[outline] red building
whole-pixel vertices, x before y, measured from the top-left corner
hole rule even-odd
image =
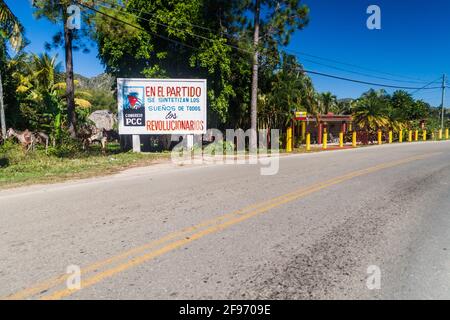
[[[323,135],[324,131],[328,133],[328,139],[332,141],[339,138],[339,133],[341,132],[346,133],[351,130],[351,124],[353,120],[351,115],[336,115],[332,113],[325,115],[314,116],[303,113],[296,113],[294,120],[295,136],[300,137],[304,140],[306,132],[311,133],[311,142],[313,143],[322,144]]]

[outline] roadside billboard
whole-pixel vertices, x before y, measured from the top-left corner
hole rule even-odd
[[[205,134],[207,129],[206,125],[207,117],[207,91],[206,80],[200,79],[154,79],[121,78],[117,79],[119,133],[128,135],[189,134]]]

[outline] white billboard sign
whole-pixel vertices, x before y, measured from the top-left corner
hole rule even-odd
[[[206,80],[198,79],[131,79],[117,78],[118,98],[118,108],[119,130],[120,134],[140,135],[173,134],[205,134],[207,129],[206,127],[207,115],[207,89]]]

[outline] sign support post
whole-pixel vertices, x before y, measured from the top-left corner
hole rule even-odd
[[[141,151],[140,135],[139,137],[139,135],[133,135],[132,138],[133,152],[138,153],[142,152]]]
[[[194,145],[194,135],[188,135],[186,136],[187,146],[187,150],[190,151],[193,149]]]

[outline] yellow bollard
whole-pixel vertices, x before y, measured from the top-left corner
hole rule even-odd
[[[287,132],[286,145],[286,152],[292,152],[292,127],[288,127],[290,128],[287,128]]]
[[[441,140],[442,140],[443,135],[441,134],[443,134],[442,129],[439,129],[438,134],[438,139]]]
[[[357,145],[357,138],[356,131],[353,131],[352,134],[352,147],[356,147]]]
[[[417,130],[415,130],[415,141],[418,141],[419,139],[419,131]]]
[[[435,138],[435,132],[433,131],[431,135],[431,138],[434,142]]]
[[[382,133],[379,129],[378,134],[378,145],[381,145],[382,143]]]
[[[344,136],[343,132],[340,132],[339,137],[339,146],[342,148],[344,145]]]
[[[399,133],[399,143],[402,143],[403,141],[403,130],[400,130]]]
[[[445,139],[448,140],[449,138],[449,129],[447,128],[445,132]]]
[[[392,144],[393,140],[393,132],[391,131],[389,131],[389,144]]]
[[[327,148],[327,137],[328,137],[327,133],[323,133],[323,150],[326,150]]]
[[[423,130],[423,141],[426,141],[427,139],[427,130]]]
[[[305,141],[306,131],[306,123],[307,122],[303,121],[301,123],[301,134],[302,142]]]
[[[408,133],[409,137],[408,135],[408,141],[411,142],[412,142],[412,132],[410,129]]]
[[[312,134],[308,133],[306,135],[306,151],[311,151],[311,135]]]

